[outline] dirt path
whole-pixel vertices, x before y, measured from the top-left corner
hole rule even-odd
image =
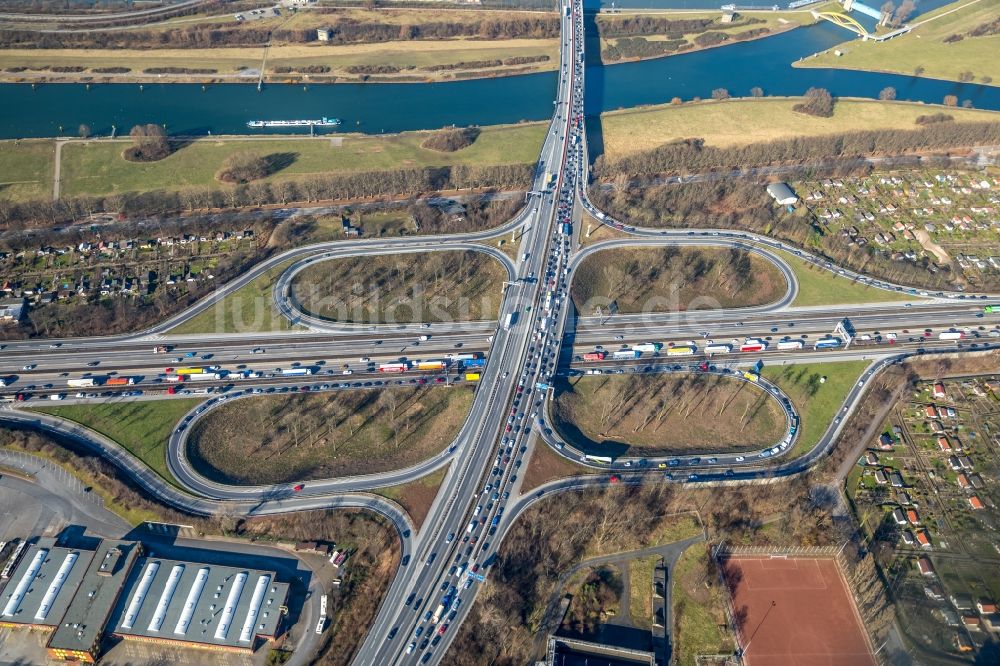
[[[61,171],[61,156],[62,148],[65,142],[66,141],[58,140],[55,143],[55,154],[53,176],[53,200],[55,201],[59,199],[60,195]]]
[[[947,252],[942,248],[931,241],[928,233],[924,230],[914,230],[914,235],[922,247],[933,254],[938,258],[939,263],[950,263],[951,259]]]

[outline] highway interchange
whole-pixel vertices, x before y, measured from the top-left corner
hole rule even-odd
[[[64,395],[67,402],[166,399],[165,368],[179,364],[217,364],[234,374],[202,385],[214,393],[180,422],[168,442],[168,467],[185,491],[178,490],[108,438],[73,423],[4,402],[0,421],[40,429],[77,442],[113,462],[159,501],[200,516],[226,512],[257,515],[326,508],[365,508],[386,516],[400,531],[404,558],[355,659],[356,664],[437,663],[446,652],[469,608],[504,535],[522,511],[551,494],[610,483],[609,467],[619,482],[753,483],[800,474],[829,452],[872,377],[884,367],[916,353],[974,351],[1000,345],[981,309],[1000,298],[952,293],[923,294],[923,301],[814,308],[792,308],[799,284],[778,250],[790,252],[844,278],[903,295],[913,291],[837,268],[777,240],[741,232],[640,229],[610,219],[587,200],[586,138],[582,128],[583,65],[582,8],[577,0],[564,15],[560,77],[552,122],[543,145],[531,198],[521,213],[500,228],[469,234],[324,243],[292,249],[265,261],[181,313],[135,335],[10,342],[1,350],[0,374],[15,381],[3,391],[31,393],[35,398]],[[535,387],[560,374],[588,372],[690,372],[706,360],[715,372],[733,375],[760,359],[769,364],[867,359],[872,362],[847,396],[839,416],[810,452],[790,460],[756,452],[642,460],[625,458],[601,466],[601,473],[550,482],[522,496],[520,473],[539,440],[577,461],[580,454],[547,428],[546,391]],[[309,481],[299,493],[289,484],[244,487],[216,483],[198,474],[186,459],[185,442],[192,423],[219,405],[268,392],[300,390],[340,391],[414,381],[377,375],[368,363],[437,357],[477,351],[488,355],[470,413],[450,448],[409,468],[380,474]],[[401,254],[452,249],[484,251],[499,260],[509,274],[500,310],[501,321],[367,325],[324,321],[303,311],[289,294],[297,272],[314,262],[359,255]],[[601,317],[574,313],[567,289],[584,258],[609,247],[637,246],[740,246],[773,263],[785,276],[788,290],[776,303],[748,308]],[[212,309],[265,272],[289,262],[275,286],[272,306],[299,327],[291,331],[171,335],[170,329]],[[676,359],[644,356],[630,362],[585,362],[581,356],[599,345],[607,350],[652,340],[684,344],[736,343],[746,338],[803,340],[803,349]],[[410,481],[447,466],[439,493],[419,531],[398,505],[368,491]],[[66,389],[66,378],[111,373],[142,379],[124,391]],[[579,247],[580,215],[584,211],[631,236]],[[831,333],[846,318],[857,332],[850,347],[815,351],[812,342]],[[789,444],[776,455],[792,449],[796,413],[777,388],[762,381],[760,386],[783,405],[789,425]],[[515,260],[488,243],[501,235],[521,231]],[[464,382],[454,370],[420,378],[430,384]],[[297,363],[316,374],[292,378],[275,371]],[[938,340],[939,331],[962,330],[964,340]],[[236,371],[257,371],[261,377],[233,380]],[[447,595],[449,607],[432,623],[431,616]],[[557,295],[548,310],[543,303],[550,288]],[[571,235],[563,234],[563,224],[574,223]],[[167,353],[153,353],[157,345],[169,345]]]

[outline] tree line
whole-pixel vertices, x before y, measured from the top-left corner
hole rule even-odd
[[[53,48],[107,48],[112,49],[209,48],[255,46],[267,43],[310,43],[318,40],[316,28],[271,28],[246,24],[210,23],[165,30],[104,31],[73,33],[44,33],[28,30],[0,29],[0,46],[7,47],[48,49]],[[547,15],[533,16],[513,16],[505,18],[484,18],[471,21],[439,21],[410,25],[402,25],[337,17],[331,20],[329,44],[376,43],[395,41],[437,40],[470,37],[485,39],[538,39],[559,37],[559,17]]]
[[[693,138],[677,141],[611,161],[601,154],[594,162],[592,173],[597,180],[610,180],[622,174],[629,176],[702,172],[720,169],[740,169],[750,167],[811,161],[825,161],[872,155],[896,155],[925,150],[938,150],[979,145],[992,145],[1000,142],[1000,122],[951,123],[937,122],[914,129],[891,129],[860,131],[825,136],[797,137],[730,147],[707,146],[702,138]]]
[[[0,200],[0,231],[37,228],[83,220],[96,213],[112,213],[132,217],[202,209],[220,209],[340,199],[359,199],[371,197],[417,194],[447,190],[489,188],[507,190],[530,189],[534,166],[526,164],[506,165],[474,166],[464,165],[318,175],[297,179],[253,182],[224,189],[191,187],[175,191],[152,191],[66,198],[55,201],[39,200],[18,203]]]

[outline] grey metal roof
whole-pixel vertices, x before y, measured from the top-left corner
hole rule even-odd
[[[49,640],[48,648],[89,651],[101,635],[108,619],[123,589],[124,583],[141,552],[141,543],[130,541],[102,540],[61,622]]]
[[[164,559],[145,557],[133,569],[124,593],[120,595],[107,630],[119,635],[181,641],[231,647],[252,648],[255,636],[272,636],[276,633],[281,614],[280,609],[287,601],[288,583],[275,582],[275,572]]]
[[[788,200],[797,200],[797,196],[786,183],[782,182],[769,184],[766,189],[768,193],[776,200],[780,202]]]
[[[60,622],[94,554],[90,551],[56,546],[56,540],[52,538],[42,538],[29,547],[0,595],[0,621],[26,625],[55,626]]]

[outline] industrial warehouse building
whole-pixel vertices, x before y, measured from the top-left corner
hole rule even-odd
[[[60,660],[94,662],[99,654],[103,637],[112,635],[123,639],[223,651],[252,653],[260,641],[280,637],[289,584],[277,582],[275,572],[164,559],[145,555],[140,541],[101,540],[95,550],[59,546],[54,538],[40,538],[29,546],[0,591],[0,627],[41,629],[52,633],[46,645],[49,657]]]

